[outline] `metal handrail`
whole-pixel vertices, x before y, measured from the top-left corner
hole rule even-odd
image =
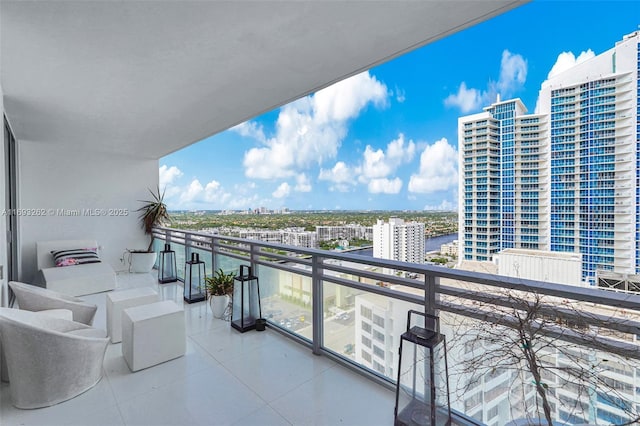
[[[553,303],[544,302],[537,307],[540,314],[585,327],[592,327],[635,335],[640,335],[640,313],[640,295],[607,291],[599,288],[589,288],[508,277],[485,273],[452,269],[436,266],[403,262],[309,248],[303,248],[249,239],[167,228],[155,228],[154,237],[184,245],[186,257],[194,249],[209,251],[215,270],[216,254],[247,262],[254,266],[259,265],[312,278],[312,309],[314,337],[310,343],[314,353],[325,353],[335,358],[336,354],[322,345],[323,328],[322,281],[424,306],[426,313],[434,313],[438,310],[509,327],[518,326],[511,315],[502,308],[521,310],[526,302],[515,303],[514,299],[499,293],[505,289],[552,297]],[[615,348],[616,352],[640,361],[640,348],[637,344],[600,336],[586,337],[568,327],[560,325],[539,329],[540,333],[551,338],[559,339],[597,349]],[[422,275],[423,280],[413,279],[354,268],[348,263],[354,263]],[[388,288],[351,280],[337,274],[348,274],[390,284]],[[613,311],[611,316],[592,312],[595,306]],[[267,249],[296,254],[292,257],[262,250]],[[401,291],[397,287],[412,288],[414,292]],[[633,311],[634,319],[627,318],[628,311]],[[459,283],[471,284],[468,289]],[[445,286],[440,280],[448,280]],[[356,365],[348,359],[347,364]]]

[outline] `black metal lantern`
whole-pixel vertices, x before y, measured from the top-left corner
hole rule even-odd
[[[256,320],[261,318],[261,307],[258,277],[253,275],[251,266],[240,265],[240,274],[234,278],[233,300],[231,324],[234,328],[242,332],[256,328]]]
[[[402,334],[400,344],[400,356],[398,370],[398,378],[396,392],[395,420],[394,425],[399,426],[409,425],[413,426],[422,425],[451,425],[451,417],[445,335],[439,333],[439,317],[410,310],[408,314],[407,325],[407,331]],[[411,325],[412,314],[423,316],[425,326]]]
[[[175,251],[171,250],[169,243],[164,245],[164,250],[160,252],[160,262],[158,272],[158,281],[161,283],[168,283],[177,281],[177,275],[176,258]]]
[[[199,253],[191,253],[191,260],[185,262],[184,285],[184,292],[183,297],[185,302],[190,303],[204,301],[206,298],[206,291],[205,280],[206,276],[205,263],[199,259]]]

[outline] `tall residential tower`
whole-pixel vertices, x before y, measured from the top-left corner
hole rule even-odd
[[[460,118],[458,126],[460,154],[460,260],[492,260],[494,254],[508,248],[535,249],[582,254],[582,280],[594,285],[597,272],[608,271],[623,274],[640,274],[640,128],[638,99],[639,93],[640,31],[626,36],[611,49],[550,78],[541,86],[536,114],[528,115],[520,99],[497,102],[485,108],[484,112]]]
[[[373,256],[379,258],[415,263],[424,263],[425,240],[424,235],[425,228],[424,223],[412,222],[405,222],[401,218],[391,217],[387,223],[379,219],[373,226]]]

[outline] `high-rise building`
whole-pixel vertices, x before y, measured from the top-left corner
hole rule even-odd
[[[379,258],[408,262],[415,263],[424,263],[425,243],[424,234],[425,228],[424,223],[412,222],[405,222],[401,218],[391,217],[387,223],[382,220],[377,220],[377,223],[373,225],[373,256]]]
[[[458,127],[460,159],[460,260],[492,260],[494,254],[508,248],[547,250],[582,254],[582,280],[594,285],[598,271],[628,274],[640,273],[640,111],[639,105],[640,31],[626,36],[611,49],[550,78],[541,87],[536,114],[526,114],[526,109],[520,100],[497,101],[480,113],[459,118]]]

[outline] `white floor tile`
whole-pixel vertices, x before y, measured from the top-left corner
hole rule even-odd
[[[264,334],[260,337],[268,341],[263,345],[257,345],[252,350],[241,353],[229,361],[221,361],[223,365],[264,399],[268,402],[272,401],[310,380],[325,370],[333,367],[335,363],[323,357],[314,356],[309,349],[286,340],[275,333],[268,332],[266,333],[253,333],[257,336]]]
[[[293,425],[289,422],[271,407],[267,405],[233,423],[233,426],[254,426],[258,425],[279,426],[288,426]]]
[[[299,387],[274,401],[270,405],[291,423],[297,425],[336,425],[341,424],[357,426],[393,425],[393,414],[395,399],[394,392],[373,384],[368,380],[338,365],[334,368],[327,370]]]

